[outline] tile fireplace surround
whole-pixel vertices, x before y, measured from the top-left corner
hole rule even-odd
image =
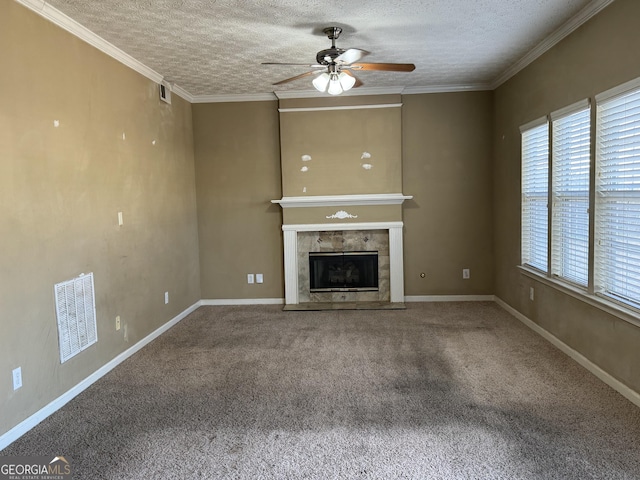
[[[390,302],[389,251],[388,231],[384,230],[339,230],[331,231],[311,232],[307,231],[297,232],[298,248],[298,277],[299,299],[301,303],[313,302],[318,303],[357,302]],[[311,291],[310,255],[324,252],[371,252],[377,259],[376,263],[377,287],[376,291],[368,290],[361,290],[337,287],[331,291]]]
[[[284,252],[285,305],[298,305],[303,303],[326,300],[309,293],[308,285],[301,285],[301,282],[308,282],[308,264],[304,261],[308,252],[326,250],[315,245],[310,248],[310,242],[321,242],[330,237],[338,236],[338,242],[348,245],[347,250],[378,250],[380,257],[381,291],[376,293],[381,301],[400,304],[404,302],[403,235],[403,221],[357,222],[347,218],[343,223],[283,224]],[[327,207],[333,208],[360,205],[383,205],[400,204],[405,200],[413,197],[400,194],[382,194],[380,195],[355,195],[312,197],[285,197],[271,202],[280,204],[284,208]],[[354,299],[353,295],[340,295],[331,301],[348,301]],[[369,300],[368,295],[361,295],[363,301]]]

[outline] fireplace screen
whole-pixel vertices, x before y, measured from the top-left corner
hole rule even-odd
[[[309,252],[310,278],[310,292],[335,291],[378,291],[378,251],[366,251],[364,252]]]

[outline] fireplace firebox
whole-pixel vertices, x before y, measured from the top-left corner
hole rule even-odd
[[[358,252],[309,252],[310,280],[310,292],[345,291],[378,291],[378,251],[360,251]]]

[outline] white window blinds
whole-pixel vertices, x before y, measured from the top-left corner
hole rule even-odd
[[[586,101],[551,116],[552,120],[552,249],[552,274],[567,281],[586,287],[588,283],[589,229],[589,184],[590,162],[590,109]]]
[[[640,88],[633,91],[599,101],[597,107],[597,114],[595,244],[595,283],[596,291],[613,299],[640,308]]]
[[[522,264],[547,272],[548,268],[548,185],[549,163],[549,124],[545,120],[543,124],[529,127],[523,127],[522,136]]]

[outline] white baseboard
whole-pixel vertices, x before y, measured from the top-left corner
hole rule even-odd
[[[222,306],[245,305],[284,305],[284,298],[259,298],[257,299],[205,299],[201,300],[201,305],[206,306]]]
[[[429,295],[425,296],[405,296],[405,303],[416,302],[450,302],[473,301],[495,301],[495,295]]]
[[[494,295],[432,295],[428,296],[404,296],[404,302],[448,302],[471,301],[494,301]],[[258,298],[256,299],[205,299],[201,300],[201,305],[206,306],[260,305],[284,305],[285,301],[283,298]]]
[[[436,295],[432,296],[404,296],[405,302],[444,302],[467,301],[494,301],[495,297],[492,295],[445,295],[439,296]],[[206,306],[222,306],[245,305],[284,305],[285,301],[283,298],[260,298],[256,299],[207,299],[201,300],[201,305]]]
[[[0,437],[0,451],[5,448],[49,416],[61,408],[70,401],[125,360],[130,357],[152,341],[168,330],[194,311],[201,305],[200,300],[175,317],[117,356],[112,360],[66,392],[32,415],[8,431]]]
[[[605,371],[578,352],[563,342],[548,331],[543,328],[499,298],[495,296],[495,302],[531,329],[540,335],[556,347],[594,375],[640,408],[640,394],[627,386]]]

